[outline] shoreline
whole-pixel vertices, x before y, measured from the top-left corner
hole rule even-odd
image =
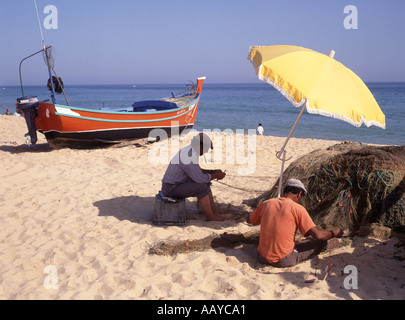
[[[0,114],[0,122],[2,123],[7,119],[12,122],[12,119],[18,119],[15,121],[21,121],[21,123],[16,122],[12,125],[16,132],[8,132],[2,129],[2,134],[4,137],[5,133],[9,140],[2,139],[3,143],[20,144],[25,144],[25,137],[23,140],[21,137],[21,132],[25,131],[22,137],[26,132],[26,126],[24,118],[19,116],[9,115]],[[279,140],[281,140],[283,144],[287,136],[282,136],[272,135],[265,132],[263,136],[258,136],[252,132],[256,132],[256,128],[244,129],[233,129],[229,128],[225,129],[212,128],[208,129],[193,128],[192,131],[195,132],[206,132],[209,134],[218,134],[218,133],[226,135],[230,133],[236,135],[242,135],[247,136],[252,135],[256,135],[258,139],[263,138]],[[291,138],[292,140],[313,141],[322,141],[326,143],[335,144],[344,143],[344,141],[329,139],[314,138],[308,137],[304,138],[300,137],[295,137],[294,134]],[[354,141],[347,141],[350,142],[378,146],[392,145],[390,144],[372,143],[366,142]],[[38,133],[38,145],[43,144],[47,144],[44,134]],[[243,133],[237,132],[239,131],[243,131]]]
[[[161,163],[150,163],[150,153],[157,144],[139,148],[131,146],[120,148],[74,150],[70,149],[53,150],[48,148],[44,136],[39,134],[38,146],[34,150],[25,145],[26,124],[23,118],[0,116],[0,206],[1,210],[0,225],[3,231],[0,242],[1,299],[123,299],[148,300],[167,299],[206,300],[229,299],[235,300],[304,299],[403,299],[405,292],[403,273],[404,261],[400,259],[404,251],[404,240],[396,237],[384,241],[369,237],[355,237],[346,245],[290,268],[278,269],[260,264],[255,257],[255,245],[244,243],[231,248],[222,247],[170,256],[149,255],[149,249],[158,242],[191,241],[202,239],[217,234],[245,233],[259,230],[243,222],[243,218],[251,209],[242,204],[243,200],[257,196],[271,187],[279,176],[281,162],[274,156],[286,138],[268,136],[256,137],[255,173],[243,176],[237,171],[246,167],[247,163],[218,163],[200,164],[205,168],[217,167],[227,170],[226,185],[214,181],[212,188],[214,196],[221,206],[230,206],[233,218],[224,222],[207,222],[199,212],[193,198],[186,201],[187,221],[185,226],[156,226],[152,224],[155,194],[160,190],[160,182],[167,166]],[[291,138],[287,149],[293,158],[286,163],[286,167],[299,157],[316,149],[325,148],[341,141]],[[358,269],[358,289],[344,289],[345,268],[351,265]],[[328,260],[335,265],[326,281],[306,282],[315,272],[322,273]],[[235,149],[235,154],[248,156],[248,137],[244,135],[244,150]],[[215,138],[219,137],[224,141],[228,138],[237,139],[236,134],[214,133]],[[181,146],[188,144],[191,137],[178,140]],[[224,148],[222,154],[224,160],[231,150]]]
[[[259,122],[263,122],[265,136],[287,136],[299,112],[292,106],[290,102],[269,85],[259,81],[258,92],[250,90],[248,85],[240,84],[240,90],[236,90],[237,86],[232,84],[226,85],[211,84],[212,91],[207,83],[208,89],[202,93],[204,97],[201,101],[201,108],[195,129],[201,130],[205,128],[218,129],[222,131],[229,129],[235,130],[239,128],[256,129]],[[400,83],[396,85],[378,85],[374,84],[370,88],[386,115],[387,126],[385,130],[374,126],[368,128],[364,126],[357,128],[343,121],[317,115],[309,115],[306,111],[292,136],[299,138],[312,138],[343,141],[348,140],[364,143],[402,145],[404,140],[401,134],[401,107],[400,102],[403,97]],[[132,105],[133,100],[145,100],[168,96],[170,91],[182,90],[177,88],[156,85],[152,90],[145,90],[140,87],[138,91],[134,92],[132,87],[123,88],[124,100],[117,96],[117,92],[113,90],[103,90],[103,97],[101,101],[89,87],[88,90],[76,89],[69,90],[68,95],[72,106],[94,109],[100,108],[104,105],[112,108],[117,107],[117,103],[128,106]],[[15,111],[16,98],[21,94],[16,86],[14,89],[6,90],[0,98],[0,108],[5,113],[6,108]],[[49,93],[45,86],[40,90],[30,90],[32,94],[37,95],[40,100],[48,98]],[[218,100],[221,96],[231,94],[232,98],[225,101]],[[234,110],[238,114],[233,116],[228,115],[229,110]],[[63,96],[59,102],[63,104]]]

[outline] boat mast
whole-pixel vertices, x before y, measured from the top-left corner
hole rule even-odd
[[[44,55],[45,53],[45,59],[47,66],[48,70],[49,78],[51,82],[52,93],[51,95],[52,101],[55,105],[56,101],[55,95],[55,90],[53,84],[52,76],[52,72],[49,60],[49,58],[47,50],[48,48],[46,47],[44,37],[41,23],[39,15],[38,8],[36,0],[34,0],[38,22],[42,40]]]

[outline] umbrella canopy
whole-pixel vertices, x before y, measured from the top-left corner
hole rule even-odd
[[[336,118],[350,123],[359,128],[363,123],[368,127],[372,125],[385,129],[385,117],[378,104],[366,85],[356,74],[334,59],[334,50],[328,56],[303,47],[284,45],[274,46],[256,46],[251,48],[248,58],[252,63],[260,80],[267,82],[278,90],[296,107],[304,105],[283,146],[276,156],[282,161],[281,172],[279,182],[278,197],[282,196],[281,191],[284,166],[286,160],[286,152],[285,148],[299,120],[305,109],[310,113]]]
[[[294,106],[299,107],[307,100],[306,109],[310,113],[336,118],[348,122],[357,127],[364,124],[368,127],[372,125],[385,129],[385,117],[378,104],[366,85],[356,74],[339,62],[333,59],[333,54],[328,56],[303,47],[284,45],[277,45],[273,46],[258,46],[252,47],[248,58],[254,66],[259,79],[269,83],[282,93]]]

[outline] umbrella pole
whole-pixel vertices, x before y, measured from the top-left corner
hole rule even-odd
[[[300,113],[297,118],[286,140],[280,151],[277,154],[277,158],[281,160],[281,156],[284,151],[287,144],[292,135],[304,111],[309,103],[309,100],[306,98],[303,106]]]
[[[285,164],[286,152],[288,151],[284,150],[283,151],[283,155],[281,161],[282,159],[281,171],[279,180],[278,193],[278,198],[282,197],[281,196],[282,182],[283,178],[284,164]]]
[[[282,181],[283,176],[284,166],[286,159],[286,151],[285,149],[300,119],[309,102],[308,98],[306,98],[303,106],[300,113],[297,118],[285,142],[280,151],[277,152],[276,157],[280,160],[282,161],[281,172],[279,181],[278,194],[278,199],[281,195]]]

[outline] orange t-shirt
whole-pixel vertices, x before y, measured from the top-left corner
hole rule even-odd
[[[303,236],[315,225],[305,208],[299,204],[288,198],[275,198],[263,202],[255,211],[250,214],[250,220],[253,225],[261,225],[260,230],[260,237],[258,250],[263,257],[267,259],[270,263],[274,263],[285,257],[293,251],[295,244],[295,236],[298,228]]]

